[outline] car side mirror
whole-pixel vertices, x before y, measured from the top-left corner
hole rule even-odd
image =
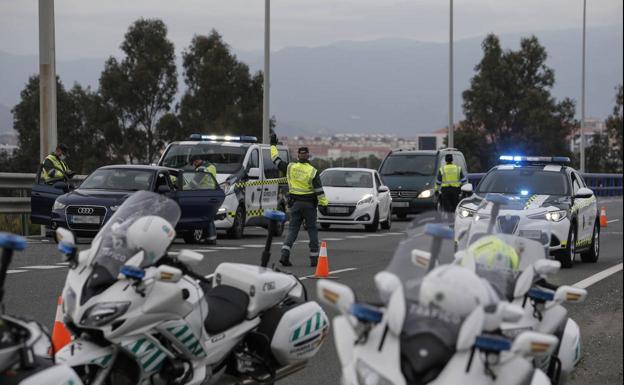
[[[169,186],[167,185],[160,185],[159,187],[158,185],[157,192],[159,194],[166,194],[171,192],[171,190]]]
[[[467,195],[472,195],[473,193],[473,187],[471,183],[467,183],[463,185],[462,185],[461,189],[462,193],[466,194]]]
[[[67,183],[62,181],[58,181],[53,184],[53,187],[58,190],[63,190],[61,191],[67,192],[69,191],[69,187]]]
[[[247,176],[251,179],[259,179],[260,177],[260,168],[255,167],[248,169]]]
[[[379,192],[377,193],[384,193],[389,191],[389,188],[387,186],[383,185],[381,186],[379,186],[377,191]]]
[[[588,188],[584,187],[578,190],[574,196],[576,198],[584,199],[587,198],[591,198],[594,194],[592,190]]]

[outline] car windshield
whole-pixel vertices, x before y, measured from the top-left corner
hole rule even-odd
[[[248,146],[234,146],[226,144],[212,143],[201,143],[197,144],[172,144],[167,151],[161,164],[167,167],[192,169],[193,168],[190,164],[190,158],[195,155],[199,155],[203,160],[213,164],[218,173],[229,174],[235,173],[241,169],[247,150]]]
[[[175,228],[181,214],[180,208],[176,202],[162,195],[146,191],[138,191],[131,196],[116,210],[114,214],[98,233],[91,244],[95,254],[93,261],[93,271],[85,286],[86,294],[84,300],[104,290],[115,282],[122,266],[140,250],[129,246],[126,237],[128,228],[137,220],[144,216],[158,216],[164,218]],[[151,256],[143,256],[135,265],[144,267],[155,264],[162,256]]]
[[[321,179],[323,186],[330,187],[339,187],[362,188],[373,188],[373,176],[371,172],[367,171],[357,171],[335,170],[326,170],[321,175]]]
[[[435,174],[435,155],[411,154],[406,154],[402,155],[391,155],[386,158],[381,168],[380,173],[385,176],[392,175],[414,175],[431,176]]]
[[[125,168],[106,168],[104,169],[99,169],[90,174],[81,184],[80,188],[87,189],[120,190],[137,191],[140,190],[150,190],[154,176],[154,171],[150,170],[146,170]]]
[[[532,168],[513,168],[509,169],[499,169],[491,171],[486,175],[478,186],[477,193],[483,194],[488,193],[511,194],[528,196],[537,194],[540,195],[569,195],[569,188],[566,176],[563,172],[555,171],[546,171],[542,169]]]

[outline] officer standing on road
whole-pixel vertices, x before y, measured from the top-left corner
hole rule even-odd
[[[189,183],[193,188],[208,189],[215,188],[216,174],[216,168],[212,163],[204,161],[199,155],[195,155],[190,158],[190,162],[197,174],[194,177]],[[206,244],[215,245],[217,238],[216,227],[214,223],[214,217],[202,228]],[[210,173],[214,178],[214,180],[205,174]]]
[[[291,266],[290,255],[292,247],[298,235],[300,227],[305,219],[309,236],[310,266],[316,267],[319,253],[319,245],[317,223],[317,205],[327,206],[328,202],[325,196],[318,171],[309,162],[309,151],[307,147],[298,148],[298,162],[287,163],[280,158],[276,145],[276,137],[272,136],[271,145],[271,159],[281,172],[286,172],[289,190],[288,202],[290,213],[289,231],[286,239],[282,247],[280,263],[284,266]]]
[[[63,181],[67,182],[76,174],[70,170],[66,164],[65,160],[68,154],[68,148],[64,143],[59,143],[54,152],[50,154],[43,160],[41,176],[46,184],[52,184],[59,181]]]
[[[453,163],[453,154],[446,154],[445,158],[446,164],[439,169],[436,182],[436,192],[441,191],[441,203],[444,211],[449,213],[455,211],[460,199],[461,189],[461,185],[467,181],[461,168]]]

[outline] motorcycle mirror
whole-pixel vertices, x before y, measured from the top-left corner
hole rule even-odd
[[[58,228],[57,228],[55,233],[57,242],[63,242],[68,245],[75,246],[76,241],[75,238],[74,234],[69,230],[65,228],[61,227],[60,227]]]
[[[355,296],[351,288],[345,285],[335,282],[323,279],[318,281],[317,286],[317,296],[322,303],[333,307],[345,315],[349,313],[350,306],[355,302]]]
[[[412,263],[416,266],[424,269],[428,269],[431,262],[431,253],[428,252],[423,250],[417,249],[413,249],[411,252],[411,259]]]
[[[537,274],[542,277],[546,277],[555,274],[559,271],[561,267],[561,262],[553,260],[542,259],[534,262],[534,269]]]
[[[466,194],[469,195],[471,195],[473,192],[473,187],[471,183],[467,183],[461,186],[461,191]]]
[[[558,287],[554,295],[554,300],[560,303],[564,302],[571,303],[579,303],[584,301],[587,295],[587,290],[571,286],[564,285],[562,286]]]
[[[503,322],[515,323],[521,320],[525,313],[523,308],[517,305],[509,303],[503,302],[505,303],[501,303],[501,313]]]
[[[196,252],[186,249],[182,249],[177,256],[177,260],[180,262],[192,267],[199,265],[202,261],[204,257],[201,253]]]
[[[77,249],[74,234],[69,230],[61,227],[56,230],[55,235],[58,244],[57,248],[65,257],[65,261],[70,262],[70,266],[74,267],[76,265],[77,261],[76,257],[77,253]]]
[[[485,314],[483,308],[479,306],[465,319],[461,326],[458,336],[456,346],[456,351],[465,351],[471,349],[475,343],[476,337],[482,332],[485,319]]]
[[[401,334],[402,329],[406,314],[406,302],[402,286],[398,286],[391,296],[388,304],[386,313],[388,329],[394,334],[398,336]]]
[[[516,280],[516,284],[515,285],[513,294],[514,298],[519,298],[524,296],[529,291],[533,284],[534,280],[534,269],[527,268],[520,274]]]
[[[381,271],[375,275],[374,280],[381,299],[383,303],[387,305],[391,298],[392,294],[401,284],[400,279],[395,275],[391,273],[385,271]]]
[[[550,355],[559,342],[558,338],[552,335],[531,331],[527,331],[518,335],[515,339],[510,350],[514,353],[525,357]]]

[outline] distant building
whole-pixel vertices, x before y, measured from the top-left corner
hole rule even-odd
[[[590,146],[593,144],[594,136],[597,135],[602,135],[606,130],[606,125],[604,121],[596,118],[589,118],[585,120],[585,126],[583,130],[585,136],[585,140],[586,146]],[[581,141],[580,136],[580,130],[578,130],[568,137],[571,152],[580,152],[580,145]]]

